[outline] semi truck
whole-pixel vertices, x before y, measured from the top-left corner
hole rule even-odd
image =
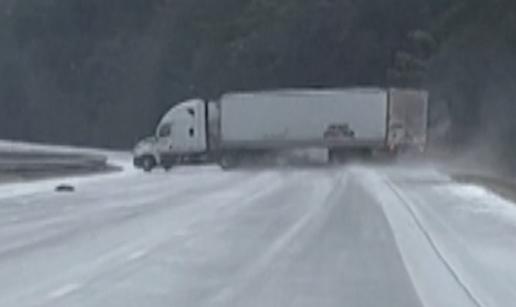
[[[428,96],[427,91],[412,89],[363,87],[359,88],[323,89],[290,89],[254,92],[239,92],[223,94],[218,100],[193,99],[176,104],[161,118],[154,135],[138,142],[133,151],[135,166],[149,171],[158,166],[168,169],[181,164],[214,162],[226,168],[248,163],[254,163],[288,150],[307,148],[325,148],[328,153],[328,161],[335,162],[345,160],[351,156],[369,157],[375,153],[394,155],[406,150],[423,150],[426,143]]]

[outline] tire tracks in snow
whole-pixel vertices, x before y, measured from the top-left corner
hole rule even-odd
[[[65,239],[69,240],[78,238],[93,229],[96,231],[103,230],[118,224],[141,218],[142,214],[149,215],[170,208],[170,204],[165,200],[185,194],[200,193],[216,190],[235,181],[231,179],[217,182],[211,185],[200,187],[185,186],[179,189],[173,191],[169,194],[162,194],[129,201],[131,205],[124,208],[111,207],[99,206],[86,214],[82,213],[72,215],[68,218],[60,220],[50,220],[38,225],[38,228],[31,230],[32,234],[36,234],[36,238],[29,241],[23,240],[28,237],[32,237],[30,233],[20,233],[10,237],[6,237],[0,238],[4,241],[15,242],[10,244],[3,244],[0,248],[0,261],[42,248],[62,243]],[[51,233],[41,236],[39,233],[52,226]],[[248,178],[238,184],[244,184],[253,178]],[[183,205],[175,206],[177,209]],[[120,210],[129,208],[131,210]]]
[[[335,196],[340,194],[342,187],[347,176],[343,173],[338,175],[332,179],[333,183],[329,192],[325,192],[323,200],[319,205],[313,204],[310,209],[295,222],[275,240],[244,269],[240,272],[224,287],[207,300],[204,306],[226,306],[240,294],[248,288],[256,277],[265,270],[284,249],[300,235],[321,212],[329,211],[336,201]]]
[[[466,294],[469,297],[476,307],[487,307],[481,301],[467,285],[467,284],[462,278],[459,273],[455,270],[453,266],[448,260],[441,249],[436,241],[425,227],[421,220],[410,204],[410,202],[404,195],[390,180],[386,180],[385,182],[388,186],[396,195],[399,198],[400,202],[409,213],[418,227],[419,231],[423,234],[427,241],[430,245],[437,256],[438,256],[442,263],[447,269],[451,275]]]
[[[439,306],[456,306],[487,307],[467,284],[450,262],[436,240],[427,229],[414,209],[411,202],[404,194],[390,179],[387,175],[375,170],[360,167],[354,170],[356,177],[364,188],[372,195],[383,209],[396,239],[397,244],[406,266],[424,305],[434,307],[437,302]],[[446,288],[453,280],[453,286],[462,293],[457,293]],[[429,254],[423,254],[424,250],[430,252],[435,256],[428,258]],[[414,255],[415,248],[421,255]],[[435,267],[437,261],[441,267]],[[446,276],[442,274],[445,270]],[[419,240],[424,240],[424,243]]]
[[[129,244],[125,244],[87,263],[82,263],[79,267],[54,276],[49,280],[24,289],[22,293],[14,293],[0,298],[0,304],[8,306],[12,305],[22,306],[34,304],[38,306],[55,305],[57,301],[97,283],[101,279],[119,274],[130,275],[138,266],[127,267],[128,263],[133,263],[178,239],[172,234],[162,234],[158,231],[151,231],[151,233],[144,233]],[[158,216],[162,219],[171,215],[170,223],[176,227],[189,228],[205,219],[211,218],[225,207],[238,204],[234,210],[238,210],[242,203],[250,202],[276,189],[281,187],[282,178],[268,173],[251,176],[246,180],[239,180],[233,186],[234,180],[202,189],[198,187],[188,187],[172,194],[168,193],[155,202],[156,207],[145,206],[140,213],[120,220],[113,219],[103,222],[104,227],[114,227],[138,218]],[[242,193],[232,197],[222,197],[217,205],[217,197],[224,194],[228,188],[237,190],[242,187]],[[181,205],[172,207],[164,200],[185,194],[184,198],[180,198]],[[82,230],[90,230],[101,231],[103,227],[97,226],[87,223]],[[45,242],[39,242],[38,246],[32,246],[35,250],[39,248],[48,247]],[[67,237],[67,240],[80,238],[80,230],[77,236]],[[168,214],[162,213],[168,209],[174,209]],[[73,285],[72,290],[68,290],[69,285]],[[138,257],[130,257],[138,253]],[[64,293],[64,295],[51,295]],[[195,215],[199,212],[203,214]]]

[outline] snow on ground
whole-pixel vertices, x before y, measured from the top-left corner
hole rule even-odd
[[[515,204],[501,198],[483,187],[455,182],[447,176],[438,174],[434,171],[417,169],[410,171],[387,170],[382,174],[374,173],[384,190],[377,189],[376,194],[380,198],[390,193],[395,200],[382,202],[387,215],[399,220],[400,214],[395,213],[401,211],[415,222],[412,230],[422,232],[434,251],[441,259],[465,293],[477,306],[511,306],[516,299],[516,261],[516,208]],[[421,253],[406,249],[406,257],[413,258],[421,257]],[[397,235],[401,237],[407,236],[408,229]],[[402,221],[394,222],[393,228],[397,228]],[[421,282],[420,274],[414,278]],[[422,274],[425,270],[420,268]]]
[[[429,307],[437,306],[444,307],[478,307],[454,276],[438,252],[434,247],[424,231],[407,208],[398,194],[387,184],[384,176],[375,171],[360,168],[353,170],[363,185],[367,186],[372,196],[383,208],[392,230],[405,265],[417,292],[424,306]],[[407,174],[409,178],[420,177],[413,174]]]
[[[122,172],[66,179],[77,187],[74,193],[55,193],[52,187],[63,179],[0,186],[0,306],[94,306],[107,307],[130,306],[373,306],[428,307],[511,306],[514,299],[516,268],[512,261],[516,256],[516,216],[512,204],[479,187],[453,182],[450,177],[431,167],[371,167],[247,170],[224,172],[215,166],[179,167],[169,172],[159,171],[147,174],[132,168],[130,154],[108,154],[109,160],[124,167]]]
[[[378,304],[394,306],[420,306],[418,298],[411,284],[381,211],[360,191],[356,191],[344,170],[277,170],[224,172],[214,166],[177,168],[170,172],[155,172],[151,174],[129,171],[76,182],[77,193],[57,194],[45,189],[0,198],[0,306],[279,306],[374,306]],[[44,182],[27,186],[46,186]]]
[[[9,199],[15,197],[32,194],[43,193],[54,190],[57,185],[64,183],[72,185],[79,185],[91,182],[105,181],[116,180],[129,176],[134,175],[139,172],[132,165],[132,159],[129,153],[117,152],[113,152],[105,151],[109,164],[119,167],[124,171],[120,172],[106,173],[101,172],[94,174],[87,174],[69,175],[35,181],[22,182],[22,181],[5,184],[0,184],[0,199]]]

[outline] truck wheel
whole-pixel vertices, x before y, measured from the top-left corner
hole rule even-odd
[[[364,161],[370,161],[373,155],[373,151],[369,148],[364,148],[357,150],[355,154],[358,159],[358,160]]]
[[[330,149],[328,152],[328,162],[331,164],[341,164],[343,163],[347,160],[348,156],[347,158],[348,155],[346,151],[341,149]]]
[[[218,163],[220,167],[224,170],[228,170],[234,168],[236,163],[235,164],[235,159],[231,156],[227,155],[229,156],[223,156],[219,159]]]
[[[167,171],[171,170],[174,166],[173,164],[164,164],[163,167],[164,170]]]
[[[336,153],[334,149],[329,149],[328,151],[328,155],[327,157],[328,163],[332,164],[336,163]]]
[[[154,167],[156,166],[156,162],[153,156],[145,156],[142,161],[142,167],[145,172],[151,172]]]

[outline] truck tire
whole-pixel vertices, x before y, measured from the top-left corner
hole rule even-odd
[[[170,171],[174,166],[175,165],[171,164],[168,163],[163,165],[163,169],[166,171]]]
[[[231,157],[223,157],[219,159],[218,164],[221,168],[221,169],[226,170],[232,169],[235,165],[235,164]]]
[[[373,155],[373,150],[369,148],[364,148],[357,150],[356,154],[359,159],[363,161],[368,161],[372,159]]]
[[[340,149],[334,148],[328,150],[328,162],[331,164],[342,164],[348,161],[349,157],[349,152],[345,149]]]
[[[228,154],[221,155],[218,160],[218,163],[220,167],[224,170],[228,170],[236,168],[239,164],[239,160],[236,155],[232,153],[228,153]]]
[[[142,158],[142,169],[146,172],[151,172],[156,165],[157,164],[155,158],[151,156],[146,156]]]

